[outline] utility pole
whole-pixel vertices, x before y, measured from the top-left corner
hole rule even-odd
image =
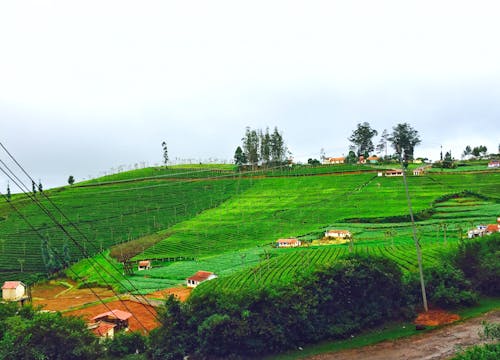
[[[427,298],[426,294],[425,285],[423,274],[422,259],[421,248],[418,239],[416,230],[411,201],[409,193],[405,169],[404,162],[403,157],[404,159],[404,150],[402,150],[401,157],[401,163],[403,174],[403,178],[405,189],[409,210],[412,227],[413,237],[416,248],[419,272],[423,304],[425,312],[429,311],[428,310]]]

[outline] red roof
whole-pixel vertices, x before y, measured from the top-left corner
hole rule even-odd
[[[486,227],[486,231],[489,232],[498,232],[499,230],[499,225],[497,224],[490,224]]]
[[[150,266],[151,264],[152,263],[148,260],[143,260],[145,261],[139,261],[139,266],[144,267]]]
[[[96,335],[101,337],[106,336],[109,331],[115,327],[116,327],[116,324],[113,324],[105,322],[99,322],[99,325],[95,328],[91,329],[92,332]]]
[[[187,280],[191,280],[195,281],[200,282],[207,280],[213,273],[211,272],[203,271],[199,271],[196,273],[187,279]]]
[[[295,238],[290,238],[286,239],[277,239],[279,240],[276,242],[282,243],[280,242],[293,243],[298,243],[299,240]]]
[[[132,315],[131,313],[124,311],[115,309],[98,315],[93,318],[92,319],[92,320],[96,320],[104,317],[115,318],[122,321],[129,319]]]
[[[350,231],[346,230],[336,230],[333,229],[329,230],[326,232],[331,233],[350,233]]]
[[[15,289],[20,285],[26,286],[20,281],[7,281],[3,283],[2,289]]]

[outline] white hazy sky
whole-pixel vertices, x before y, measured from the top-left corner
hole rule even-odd
[[[150,164],[160,163],[162,158],[161,141],[167,141],[171,159],[231,159],[246,127],[261,128],[279,126],[294,157],[300,160],[318,156],[322,147],[329,156],[342,155],[348,148],[347,138],[359,122],[367,121],[379,132],[401,122],[408,122],[420,132],[423,141],[415,155],[437,159],[440,145],[458,158],[467,143],[473,146],[483,144],[495,152],[500,141],[500,1],[444,1],[359,1],[270,1],[20,1],[0,0],[0,139],[34,177],[49,187],[65,184],[70,173],[78,180],[99,175],[113,167],[143,162]],[[2,191],[8,182],[0,175]]]

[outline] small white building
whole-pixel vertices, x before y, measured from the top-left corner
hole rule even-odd
[[[403,171],[398,169],[394,169],[392,170],[388,170],[385,172],[385,176],[388,177],[399,176],[403,176]]]
[[[351,232],[347,230],[334,230],[332,229],[325,232],[325,237],[330,238],[341,238],[339,239],[351,238],[352,236]]]
[[[331,158],[327,158],[324,160],[324,164],[341,164],[345,163],[345,157],[329,157]]]
[[[23,282],[19,281],[5,281],[2,287],[2,296],[3,300],[8,301],[20,301],[28,298],[27,293],[27,286]]]
[[[498,160],[493,160],[488,163],[488,168],[499,168],[500,166],[500,161]]]
[[[192,276],[186,279],[186,283],[188,287],[194,288],[204,281],[208,281],[214,279],[218,277],[217,275],[211,272],[203,271],[199,271]]]
[[[281,248],[284,247],[297,247],[301,246],[301,241],[295,238],[290,238],[286,239],[278,239],[276,242],[276,246]]]
[[[144,261],[139,261],[138,266],[138,271],[147,270],[151,269],[152,268],[150,260],[142,260]]]

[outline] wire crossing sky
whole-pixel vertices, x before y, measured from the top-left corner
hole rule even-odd
[[[438,159],[441,146],[458,158],[466,145],[487,145],[489,152],[497,152],[500,135],[498,128],[500,109],[500,47],[496,46],[500,29],[498,18],[500,4],[496,1],[352,1],[150,1],[22,2],[0,1],[0,106],[1,140],[46,188],[65,184],[70,174],[78,180],[103,175],[112,168],[160,164],[162,160],[162,142],[167,141],[171,162],[230,161],[247,127],[261,128],[278,126],[296,160],[318,157],[323,147],[327,156],[340,156],[347,152],[349,136],[357,124],[366,121],[381,133],[398,123],[408,122],[421,133],[422,142],[415,155]]]

